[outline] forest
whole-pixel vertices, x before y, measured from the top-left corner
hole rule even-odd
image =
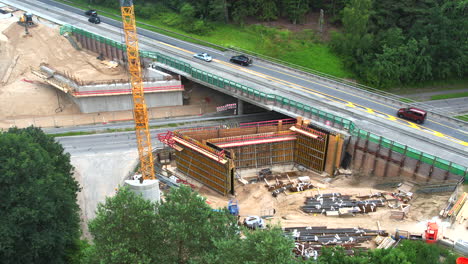
[[[413,85],[434,81],[455,80],[466,80],[468,65],[468,26],[467,11],[468,1],[463,0],[277,0],[140,0],[134,1],[136,14],[138,18],[151,20],[202,39],[213,34],[208,40],[222,45],[232,30],[219,31],[219,27],[233,27],[240,31],[253,24],[247,31],[251,33],[251,38],[263,38],[259,50],[266,55],[307,67],[339,77],[352,78],[369,85],[380,88]],[[322,9],[324,14],[321,19],[330,30],[328,37],[323,37],[318,27],[292,33],[284,30],[271,29],[260,26],[262,22],[284,20],[293,25],[299,25],[306,22],[307,14],[314,13],[319,14]],[[118,10],[120,2],[112,0],[74,0],[80,2],[85,1],[92,6],[112,8]]]

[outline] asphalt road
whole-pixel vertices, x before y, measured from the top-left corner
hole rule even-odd
[[[62,144],[66,152],[68,152],[73,156],[87,154],[107,153],[136,150],[137,146],[136,135],[134,131],[118,132],[76,136],[56,137],[57,141]],[[163,146],[157,139],[157,134],[181,128],[214,126],[219,125],[228,125],[238,123],[262,121],[282,118],[282,115],[274,113],[261,113],[259,114],[254,114],[238,116],[212,117],[208,116],[202,117],[191,117],[166,120],[153,120],[151,125],[183,124],[176,127],[166,127],[150,130],[151,134],[153,148],[159,148]],[[76,131],[92,131],[110,129],[134,127],[131,122],[126,124],[109,124],[105,126],[95,127],[83,127],[65,128],[65,130],[61,128],[52,130],[52,129],[45,130],[48,133],[60,133]]]
[[[362,117],[367,116],[371,119],[377,119],[386,124],[397,127],[406,126],[410,133],[426,135],[431,137],[435,136],[440,143],[446,140],[459,145],[465,153],[468,145],[468,133],[466,127],[462,127],[443,121],[430,119],[423,125],[417,125],[412,122],[394,117],[398,107],[389,104],[369,97],[360,95],[350,90],[332,86],[317,81],[309,77],[284,68],[280,68],[265,62],[256,62],[248,67],[242,67],[228,62],[230,54],[182,41],[156,33],[145,30],[139,29],[139,34],[146,37],[140,39],[140,47],[149,47],[147,37],[155,41],[151,43],[157,43],[174,56],[187,60],[191,63],[198,63],[198,68],[217,69],[222,75],[223,71],[230,72],[241,78],[245,75],[246,85],[249,85],[247,79],[255,78],[264,83],[265,87],[281,87],[276,92],[282,95],[307,102],[309,97],[330,103],[344,109],[352,109],[359,113]],[[51,6],[60,7],[52,12],[57,13],[61,9],[76,13],[77,17],[59,13],[59,21],[82,27],[101,35],[110,36],[122,35],[121,24],[118,17],[114,20],[103,17],[101,25],[95,25],[87,22],[82,10],[48,0],[40,0],[36,1],[24,0],[23,3],[31,4],[37,7],[55,9]],[[209,52],[214,58],[213,62],[207,63],[192,59],[192,54],[201,51]],[[372,129],[377,126],[370,124],[363,129]],[[402,139],[404,143],[409,144],[412,138]]]
[[[468,97],[463,97],[461,98],[443,99],[439,100],[425,101],[424,104],[425,104],[424,109],[429,109],[427,110],[436,109],[444,109],[442,110],[453,112],[461,115],[464,113],[468,113]]]
[[[254,62],[254,64],[248,67],[243,67],[230,63],[229,60],[231,53],[225,53],[220,51],[183,41],[157,33],[139,28],[138,31],[140,35],[171,45],[177,49],[186,53],[185,58],[191,58],[192,53],[205,52],[211,54],[214,59],[213,64],[220,64],[222,67],[233,68],[242,74],[248,75],[281,85],[286,90],[294,93],[300,96],[317,96],[326,101],[335,103],[339,105],[351,107],[368,115],[373,115],[385,119],[385,122],[402,124],[417,132],[425,132],[437,135],[441,133],[462,141],[468,142],[468,133],[465,128],[461,128],[453,124],[439,120],[428,119],[423,126],[418,126],[411,122],[397,118],[393,118],[398,108],[397,106],[386,103],[364,96],[358,95],[349,90],[337,88],[320,82],[298,73],[263,62]],[[80,16],[84,16],[82,10],[53,1],[49,0],[40,0],[36,1],[24,0],[24,2],[41,2],[44,4],[54,6],[75,13]],[[123,25],[120,21],[101,16],[101,22],[110,25],[120,29]]]

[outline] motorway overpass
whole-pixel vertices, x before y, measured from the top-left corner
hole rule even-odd
[[[250,96],[248,91],[244,92],[211,82],[206,77],[201,78],[191,70],[187,72],[182,71],[167,64],[160,64],[160,66],[185,76],[190,79],[201,83],[246,101],[292,116],[303,115],[307,116],[306,112],[296,108],[298,104],[328,114],[333,121],[337,117],[351,122],[358,128],[400,143],[408,145],[413,148],[458,164],[466,167],[468,163],[468,140],[467,123],[456,121],[438,114],[432,114],[423,126],[399,119],[394,116],[397,109],[404,105],[392,96],[383,96],[323,78],[319,78],[265,61],[257,61],[250,67],[243,67],[227,62],[232,52],[223,52],[185,42],[149,31],[140,29],[140,46],[142,50],[151,51],[157,51],[177,60],[194,68],[202,75],[221,76],[225,80],[250,88],[264,94],[277,96],[292,101],[284,102],[262,100],[257,96]],[[69,24],[122,43],[121,21],[106,18],[102,19],[103,24],[95,25],[88,23],[81,10],[48,0],[25,0],[19,3],[8,0],[1,1],[27,10],[55,22],[62,24]],[[214,56],[213,63],[205,63],[192,59],[192,53],[206,51]],[[326,116],[321,118],[316,118],[317,122],[326,123],[331,120]],[[336,122],[339,128],[350,129],[341,122]]]

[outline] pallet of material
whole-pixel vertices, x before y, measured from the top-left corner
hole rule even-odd
[[[401,220],[403,220],[405,216],[405,213],[401,211],[391,211],[390,219]]]
[[[468,196],[468,193],[463,193],[458,200],[457,200],[452,208],[453,209],[450,209],[447,215],[448,216],[457,215],[459,211],[465,202]]]
[[[463,204],[458,212],[458,213],[456,217],[456,222],[457,220],[460,224],[463,223],[464,220],[468,219],[468,200],[465,200],[464,204]]]
[[[393,238],[389,237],[385,237],[387,238],[384,238],[378,246],[377,248],[380,249],[387,249],[394,245],[396,242]]]

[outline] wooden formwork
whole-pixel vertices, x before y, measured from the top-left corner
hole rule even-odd
[[[325,167],[326,158],[328,142],[328,134],[308,127],[304,125],[296,124],[294,131],[298,131],[294,149],[295,149],[294,161],[297,163],[304,166],[319,173],[324,171]]]
[[[236,168],[249,168],[253,167],[257,168],[268,167],[279,164],[292,163],[293,161],[294,145],[294,141],[284,141],[286,142],[272,143],[262,144],[247,146],[232,148],[231,151],[233,151],[236,157],[234,161]]]
[[[287,119],[285,120],[281,120],[262,122],[246,123],[240,124],[235,127],[219,127],[221,126],[208,127],[192,128],[177,130],[180,133],[201,142],[205,140],[217,138],[233,137],[238,136],[243,136],[251,134],[256,134],[272,132],[287,131],[290,127],[294,125],[294,119]]]
[[[319,173],[325,171],[331,175],[338,166],[341,159],[343,141],[340,135],[317,128],[311,128],[310,125],[301,121],[295,124],[285,123],[281,121],[252,123],[232,128],[214,127],[209,127],[178,130],[174,132],[175,140],[172,147],[177,148],[176,158],[178,170],[185,174],[198,180],[211,188],[224,195],[234,192],[234,168],[263,168],[278,164],[283,164],[295,162]]]
[[[253,167],[257,168],[264,167],[268,167],[276,164],[293,163],[294,145],[294,141],[296,137],[294,133],[290,131],[280,131],[278,132],[273,132],[257,134],[211,139],[207,141],[223,148],[230,150],[234,157],[234,163],[236,168],[249,168]]]
[[[177,169],[184,174],[197,180],[223,195],[227,195],[229,193],[234,194],[234,166],[231,159],[227,158],[213,159],[205,155],[200,152],[187,147],[186,147],[176,153]]]

